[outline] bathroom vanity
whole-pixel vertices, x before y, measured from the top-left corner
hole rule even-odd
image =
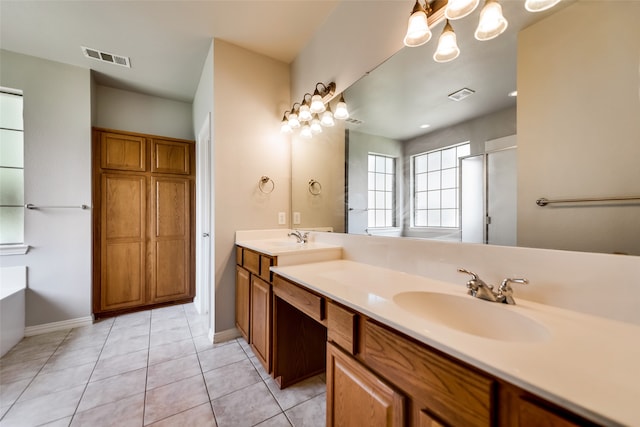
[[[249,289],[256,282],[265,288],[263,298],[258,290],[246,292],[238,313],[249,313],[249,340],[256,349],[254,333],[262,335],[265,329],[271,374],[282,388],[327,369],[327,425],[452,426],[539,426],[638,425],[640,417],[635,400],[639,394],[637,361],[640,357],[640,349],[636,342],[640,332],[639,326],[520,299],[515,289],[515,306],[484,301],[467,295],[464,276],[454,283],[344,259],[281,264],[281,254],[238,241],[239,269],[245,269],[247,250],[269,259],[263,263],[270,269],[269,281],[259,277],[261,271],[249,273]],[[246,277],[238,281],[238,289],[246,289]]]

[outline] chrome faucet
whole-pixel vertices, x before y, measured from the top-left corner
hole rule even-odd
[[[288,237],[295,236],[297,240],[297,243],[301,243],[303,244],[307,243],[308,239],[308,232],[300,232],[299,230],[295,230],[289,233],[288,232]]]
[[[487,284],[476,274],[460,267],[457,272],[465,273],[471,275],[471,279],[467,282],[468,294],[474,297],[493,302],[506,303],[506,304],[515,305],[515,301],[513,297],[513,290],[509,284],[514,283],[526,284],[529,283],[527,279],[514,279],[508,278],[504,279],[499,287],[497,292],[493,292],[493,286]]]

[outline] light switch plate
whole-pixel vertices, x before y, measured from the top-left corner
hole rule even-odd
[[[278,224],[281,225],[285,225],[286,223],[286,213],[284,212],[279,212],[278,215]]]
[[[301,222],[301,217],[300,212],[293,212],[293,224],[295,225],[299,225]]]

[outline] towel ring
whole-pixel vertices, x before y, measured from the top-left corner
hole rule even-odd
[[[320,183],[314,179],[309,180],[309,187],[308,189],[311,194],[315,196],[320,195],[322,191],[322,187]]]
[[[275,188],[275,184],[273,180],[270,177],[266,176],[262,176],[259,181],[258,186],[259,190],[263,193],[266,194],[270,194]],[[268,184],[271,183],[270,187]],[[264,187],[267,186],[266,188]]]

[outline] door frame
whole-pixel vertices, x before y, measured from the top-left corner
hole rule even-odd
[[[196,265],[196,295],[194,299],[194,305],[200,314],[207,314],[212,306],[211,299],[211,249],[212,245],[211,214],[211,191],[212,187],[211,176],[211,122],[210,113],[208,113],[198,133],[196,141]]]

